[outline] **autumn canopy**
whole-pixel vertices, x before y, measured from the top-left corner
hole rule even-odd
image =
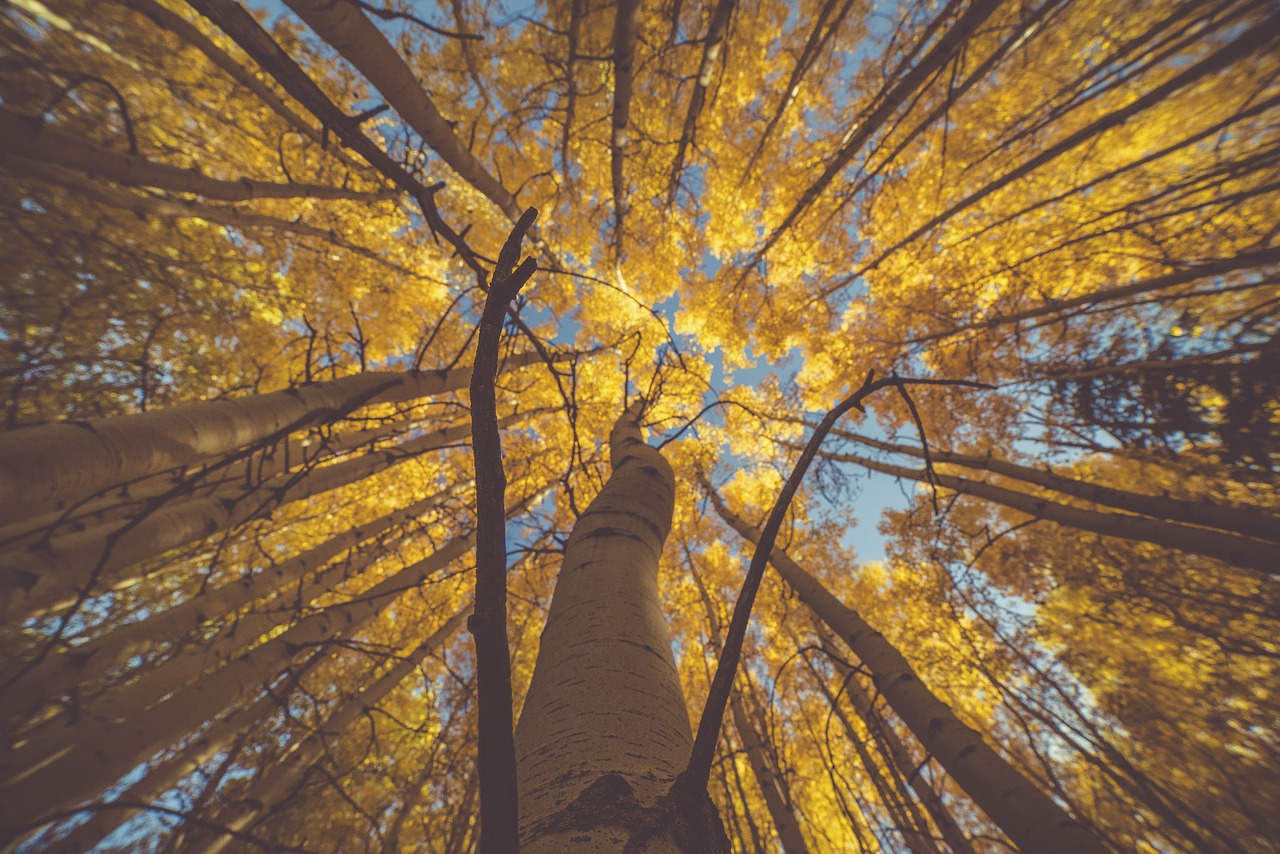
[[[1224,852],[1272,850],[1280,834],[1280,583],[1280,12],[1263,0],[450,0],[8,0],[0,20],[0,851],[814,852]]]

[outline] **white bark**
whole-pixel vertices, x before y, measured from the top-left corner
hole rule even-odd
[[[618,421],[610,437],[613,475],[578,521],[566,548],[536,665],[516,734],[522,850],[527,854],[564,851],[570,842],[580,850],[621,851],[633,828],[605,817],[606,810],[579,809],[577,817],[594,825],[591,829],[569,828],[576,800],[590,787],[611,804],[632,796],[639,805],[650,805],[663,795],[686,763],[693,742],[685,702],[675,666],[657,584],[658,563],[673,513],[674,482],[671,468],[658,452],[644,444],[636,421],[640,411],[634,406]]]

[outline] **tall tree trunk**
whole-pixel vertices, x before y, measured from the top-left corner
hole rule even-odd
[[[741,692],[735,690],[730,698],[730,707],[736,729],[784,850],[788,854],[808,854],[808,848],[778,773],[776,762],[766,755],[760,734],[745,711]],[[690,559],[689,573],[694,582],[707,613],[711,640],[717,654],[723,643],[721,622],[713,601],[700,575]],[[708,671],[708,682],[712,675]]]
[[[32,710],[67,693],[137,656],[147,656],[165,644],[179,641],[208,622],[229,617],[248,603],[286,589],[292,603],[305,605],[353,575],[360,572],[381,555],[374,548],[351,552],[345,559],[325,566],[332,558],[385,531],[436,508],[448,496],[467,486],[467,481],[365,525],[358,526],[284,562],[194,596],[170,608],[124,626],[49,658],[6,683],[0,701],[0,717]],[[197,646],[192,652],[206,664],[229,656],[280,622],[279,612],[256,613],[237,620],[230,630]],[[224,634],[232,639],[226,652],[215,649]],[[156,669],[170,666],[174,659],[168,659]]]
[[[842,727],[882,804],[889,814],[905,845],[914,854],[936,854],[938,848],[928,832],[928,826],[908,794],[894,785],[893,780],[887,780],[868,748],[863,737],[850,719],[839,697],[832,693],[824,677],[808,658],[804,656],[806,664],[819,688]]]
[[[414,588],[473,548],[474,534],[454,539],[431,556],[392,575],[358,597],[304,618],[290,629],[152,706],[120,711],[120,721],[88,721],[65,728],[62,739],[43,739],[36,749],[12,751],[0,759],[0,840],[16,832],[28,832],[36,823],[105,789],[130,769],[197,728],[214,715],[242,701],[289,664],[299,650],[353,636],[406,590]]]
[[[344,199],[369,202],[390,198],[392,194],[385,191],[369,192],[319,185],[265,182],[249,179],[223,180],[207,176],[198,171],[151,160],[134,154],[118,153],[89,141],[81,135],[63,131],[35,116],[22,115],[0,106],[0,156],[14,156],[75,170],[125,186],[151,187],[181,193],[192,193],[211,199],[230,201],[245,201],[255,199]]]
[[[751,722],[744,708],[741,693],[736,690],[730,699],[730,707],[734,722],[779,839],[786,854],[808,854],[808,848],[800,829],[799,823],[782,790],[775,768],[764,750],[760,736]]]
[[[81,595],[128,586],[145,576],[144,567],[127,571],[143,560],[256,519],[266,518],[278,507],[356,483],[371,475],[428,452],[444,448],[469,436],[470,425],[461,424],[332,465],[277,476],[259,487],[157,509],[134,521],[119,525],[112,523],[0,557],[0,615],[8,619],[42,614],[72,605]],[[526,418],[527,414],[514,414],[502,420],[503,425]]]
[[[50,846],[49,854],[80,854],[91,849],[141,809],[123,804],[150,804],[233,743],[237,737],[250,732],[285,700],[301,674],[325,657],[315,654],[285,678],[283,690],[270,688],[253,702],[239,707],[215,722],[185,745],[171,757],[148,769],[143,777],[105,805],[98,806],[90,819]]]
[[[270,477],[292,469],[304,468],[381,440],[387,440],[411,430],[427,428],[429,421],[421,418],[407,418],[388,422],[376,428],[326,435],[311,430],[300,437],[249,452],[233,452],[202,465],[155,475],[134,481],[122,488],[79,503],[73,508],[32,517],[0,529],[0,548],[5,552],[30,546],[33,540],[47,540],[86,530],[104,523],[136,517],[158,504],[172,506],[182,502],[260,485]]]
[[[663,796],[688,759],[692,737],[685,701],[675,665],[657,584],[659,558],[671,524],[675,487],[672,470],[660,453],[643,442],[638,420],[642,410],[638,402],[620,417],[610,435],[612,476],[578,521],[567,544],[534,671],[516,733],[522,850],[528,854],[563,851],[569,843],[599,851],[621,851],[650,807]],[[679,851],[678,847],[653,838],[645,851]]]
[[[989,454],[985,456],[962,455],[931,450],[930,456],[935,463],[945,463],[982,470],[1079,498],[1092,503],[1108,506],[1139,515],[1231,531],[1251,537],[1280,542],[1280,516],[1257,507],[1204,500],[1177,499],[1167,496],[1138,493],[1057,474],[1047,470],[1020,465]],[[923,449],[884,442],[844,431],[833,431],[833,434],[882,450],[923,458]]]
[[[856,673],[835,657],[831,657],[832,664],[845,681],[846,693],[868,730],[881,746],[886,757],[892,762],[901,778],[907,781],[939,830],[944,840],[954,854],[973,854],[973,847],[946,806],[924,777],[894,730],[879,714],[872,699],[860,682]],[[815,613],[814,622],[822,647],[830,651],[830,640],[826,627]]]
[[[902,654],[852,610],[840,602],[824,586],[776,547],[769,558],[782,577],[812,610],[852,648],[870,672],[876,688],[926,748],[966,792],[1021,850],[1046,854],[1103,854],[1107,850],[1091,833],[999,755],[924,685]],[[747,540],[755,543],[760,532],[728,509],[714,490],[709,494],[720,516]]]
[[[520,218],[523,208],[455,134],[409,66],[383,34],[357,5],[343,0],[286,0],[287,5],[343,57],[359,70],[405,121],[460,177],[489,199],[514,223]]]
[[[375,707],[416,669],[424,658],[457,631],[470,613],[470,605],[456,613],[414,650],[391,666],[384,674],[362,691],[343,700],[316,730],[289,747],[285,755],[267,767],[260,778],[235,802],[217,816],[216,823],[233,832],[245,830],[259,817],[269,812],[314,765],[326,757],[330,741],[339,737],[361,717]],[[194,841],[185,850],[217,854],[235,839],[232,835],[221,834],[201,845]]]
[[[941,487],[987,500],[1033,516],[1078,529],[1103,535],[1151,543],[1167,548],[1197,554],[1271,575],[1280,575],[1280,543],[1262,541],[1224,532],[1139,516],[1091,510],[1055,502],[1045,498],[985,482],[947,474],[934,473],[931,480]],[[855,463],[871,470],[924,483],[930,482],[929,472],[889,464],[856,455],[828,453],[822,456],[838,461]]]
[[[368,405],[413,400],[467,387],[471,373],[469,366],[442,372],[396,373],[371,372],[245,398],[193,403],[141,414],[28,427],[0,435],[0,518],[11,521],[70,506],[103,490],[132,480],[201,461],[334,419]],[[507,370],[535,363],[541,357],[534,351],[507,358],[500,369]]]

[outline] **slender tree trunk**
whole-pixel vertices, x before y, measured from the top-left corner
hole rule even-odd
[[[673,206],[683,167],[686,151],[695,141],[698,119],[702,111],[732,14],[736,5],[736,0],[717,0],[710,17],[706,34],[702,40],[703,52],[677,148],[669,182],[667,203],[669,207]]]
[[[141,414],[23,428],[0,435],[0,518],[11,521],[70,506],[101,491],[141,477],[192,464],[321,423],[329,422],[367,405],[419,399],[468,386],[471,374],[470,367],[441,372],[403,373],[370,372],[271,393],[235,399],[193,403]],[[541,358],[531,351],[506,359],[502,371],[528,365]]]
[[[730,707],[734,722],[779,839],[786,854],[808,854],[808,848],[800,829],[799,823],[784,794],[772,763],[766,755],[759,736],[743,707],[741,693],[736,690],[730,699]]]
[[[149,160],[138,155],[115,152],[91,142],[80,135],[63,131],[45,122],[39,116],[24,116],[0,106],[0,152],[85,173],[125,186],[151,187],[181,193],[190,193],[225,201],[246,201],[254,199],[345,199],[369,202],[390,198],[391,194],[384,191],[370,193],[338,187],[258,181],[247,178],[225,180],[209,177],[195,170]]]
[[[799,825],[777,772],[778,764],[766,755],[759,732],[744,709],[741,692],[735,690],[730,698],[730,707],[736,728],[781,843],[787,854],[808,854],[808,849]],[[709,593],[698,572],[690,559],[689,570],[707,613],[712,643],[717,654],[723,645],[721,622]],[[708,682],[712,674],[708,671]]]
[[[1221,529],[1256,538],[1280,542],[1280,516],[1255,507],[1219,503],[1207,500],[1186,500],[1134,492],[1081,480],[1010,462],[991,455],[975,456],[949,453],[932,450],[930,456],[935,463],[945,463],[982,470],[1082,499],[1086,501],[1149,517]],[[832,431],[837,435],[882,450],[923,458],[923,449],[888,443],[842,431]]]
[[[839,602],[824,586],[776,547],[770,559],[784,579],[819,617],[851,647],[871,673],[877,689],[926,748],[970,796],[1021,850],[1047,854],[1104,854],[1107,850],[1090,832],[996,753],[977,732],[960,721],[949,707],[928,690],[901,653],[851,609]],[[710,495],[719,514],[748,541],[755,542],[760,533],[726,507],[714,490]]]
[[[1197,554],[1271,575],[1280,575],[1280,544],[1256,540],[1228,533],[1133,515],[1095,511],[1054,502],[1048,499],[981,481],[936,472],[932,480],[939,486],[990,501],[1033,516],[1078,529],[1103,535],[1151,543],[1167,548]],[[823,455],[830,459],[855,463],[872,470],[925,483],[930,481],[929,475],[924,471],[883,463],[856,455],[831,453]]]
[[[610,439],[613,473],[606,485],[579,519],[567,544],[535,668],[516,733],[522,849],[527,854],[564,851],[569,842],[599,851],[621,851],[650,807],[663,796],[687,761],[692,739],[685,701],[675,666],[657,584],[658,563],[671,522],[675,488],[672,470],[659,453],[642,442],[639,423],[640,403],[631,406],[614,426]],[[652,838],[646,851],[678,851],[677,846]]]
[[[466,793],[450,824],[449,834],[443,848],[444,854],[460,854],[468,850],[468,839],[475,824],[474,818],[475,814],[474,805],[479,787],[479,779],[477,773],[471,773],[468,779]]]
[[[173,756],[150,768],[142,778],[111,801],[96,810],[90,819],[50,846],[49,854],[84,854],[140,810],[136,807],[113,807],[111,803],[142,804],[153,802],[234,742],[238,736],[249,733],[287,698],[276,690],[268,690],[252,703],[240,706],[196,736]],[[325,656],[314,655],[284,679],[286,695],[303,673]]]
[[[437,508],[445,498],[467,487],[468,481],[369,523],[351,529],[314,548],[281,563],[194,596],[169,609],[118,628],[98,638],[51,657],[5,684],[0,701],[0,717],[38,708],[138,656],[147,656],[165,644],[180,641],[209,621],[225,618],[249,603],[275,592],[287,593],[295,604],[305,605],[353,575],[359,573],[380,556],[375,549],[352,551],[344,560],[325,566],[334,557],[385,531]],[[278,623],[281,615],[274,611],[248,615],[231,626],[228,650],[217,650],[218,638],[200,644],[193,652],[205,666],[227,657]],[[171,666],[173,659],[168,659],[155,670]]]
[[[387,102],[459,176],[488,198],[514,223],[524,210],[509,192],[483,166],[453,131],[411,69],[383,34],[359,7],[343,0],[285,0],[288,6],[369,80]]]
[[[613,241],[615,262],[620,263],[623,255],[624,220],[628,205],[624,175],[624,165],[627,149],[633,81],[633,73],[642,0],[618,0],[615,7],[615,21],[613,35],[613,59],[614,73],[612,127],[610,144],[612,197],[614,212],[614,232]]]
[[[152,0],[116,0],[123,5],[172,33],[201,52],[217,67],[246,89],[251,92],[301,134],[316,143],[330,155],[358,173],[368,173],[369,167],[342,149],[328,145],[327,130],[313,125],[287,105],[280,96],[252,72],[220,48],[195,25]]]
[[[142,620],[138,620],[50,658],[7,682],[0,706],[3,715],[30,712],[79,688],[137,656],[146,656],[166,644],[178,642],[210,621],[224,620],[252,601],[295,584],[288,594],[294,606],[304,606],[379,559],[380,553],[373,547],[351,552],[344,560],[323,566],[332,558],[375,535],[436,506],[444,493],[439,493],[360,528],[353,529],[272,568],[233,581]],[[161,662],[119,693],[112,693],[106,703],[108,708],[126,694],[161,696],[180,686],[172,681],[154,681],[161,671],[191,672],[191,662],[210,671],[282,620],[281,612],[263,610],[239,618],[218,634]],[[138,694],[143,681],[155,686]],[[91,700],[90,707],[100,714],[107,714]]]
[[[956,822],[950,811],[920,773],[916,764],[894,731],[876,710],[872,699],[858,680],[857,675],[833,656],[832,664],[845,680],[846,692],[855,709],[866,724],[868,730],[882,747],[884,753],[915,792],[947,844],[954,854],[973,854],[973,847]],[[815,613],[815,625],[824,650],[830,647],[826,627]]]
[[[0,548],[5,552],[31,547],[34,541],[51,539],[84,531],[109,522],[122,522],[141,515],[158,505],[169,507],[195,499],[230,494],[260,486],[272,476],[294,469],[306,468],[358,449],[364,445],[387,440],[406,432],[428,427],[427,419],[416,418],[391,421],[375,428],[325,436],[315,432],[250,453],[234,452],[203,465],[138,480],[119,490],[79,503],[74,510],[54,511],[0,529]]]
[[[278,507],[359,482],[373,474],[433,450],[438,450],[469,437],[470,425],[462,424],[329,466],[279,475],[256,488],[153,510],[140,519],[119,526],[111,524],[53,540],[46,544],[0,557],[0,596],[8,597],[0,614],[8,619],[42,614],[72,605],[81,595],[129,586],[145,576],[145,567],[127,571],[143,560],[247,522],[268,517]],[[504,425],[526,418],[528,414],[516,414],[501,420]]]
[[[49,816],[94,796],[129,770],[202,725],[208,719],[243,700],[287,666],[299,650],[353,636],[405,591],[416,587],[474,547],[474,535],[454,539],[431,556],[392,575],[353,600],[335,605],[301,620],[290,629],[149,708],[121,710],[121,720],[109,722],[88,721],[68,728],[52,753],[16,749],[0,759],[0,836],[26,832]],[[516,511],[527,505],[532,498],[517,506]]]
[[[285,755],[270,765],[236,803],[230,805],[217,816],[217,823],[233,832],[247,829],[256,819],[271,811],[312,766],[326,758],[329,743],[339,737],[369,710],[375,707],[416,669],[424,658],[449,638],[459,629],[470,613],[469,605],[454,615],[413,651],[390,667],[384,674],[362,691],[341,701],[318,729],[287,748]],[[185,850],[217,854],[235,839],[232,835],[222,834],[202,844],[194,841]]]
[[[887,780],[866,745],[865,740],[853,724],[839,698],[832,693],[821,674],[806,657],[805,662],[819,688],[842,727],[882,804],[889,814],[905,845],[914,854],[935,854],[938,850],[933,838],[928,834],[928,826],[907,794]]]

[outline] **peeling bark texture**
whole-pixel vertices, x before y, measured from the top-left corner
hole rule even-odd
[[[526,854],[567,850],[673,852],[696,850],[679,846],[663,823],[671,806],[663,797],[688,758],[692,735],[659,596],[657,577],[660,554],[671,524],[675,487],[672,469],[659,452],[643,443],[638,422],[643,404],[637,402],[618,420],[610,436],[613,474],[578,521],[567,545],[532,680],[516,732],[522,847]]]
[[[817,580],[779,549],[772,549],[770,561],[806,605],[860,657],[878,691],[929,752],[988,816],[1003,830],[1021,851],[1043,854],[1104,854],[1109,850],[1053,800],[993,750],[976,731],[959,720],[953,711],[930,691],[900,652],[856,613],[838,600]],[[708,492],[719,515],[746,539],[754,544],[761,532],[731,511],[714,490]]]
[[[310,426],[372,404],[408,401],[466,387],[470,381],[470,368],[456,368],[447,372],[398,373],[370,372],[251,397],[193,403],[141,414],[28,427],[0,435],[0,518],[10,522],[73,504],[101,490],[137,478],[193,463]],[[534,351],[506,358],[501,369],[506,370],[531,364],[542,358]]]

